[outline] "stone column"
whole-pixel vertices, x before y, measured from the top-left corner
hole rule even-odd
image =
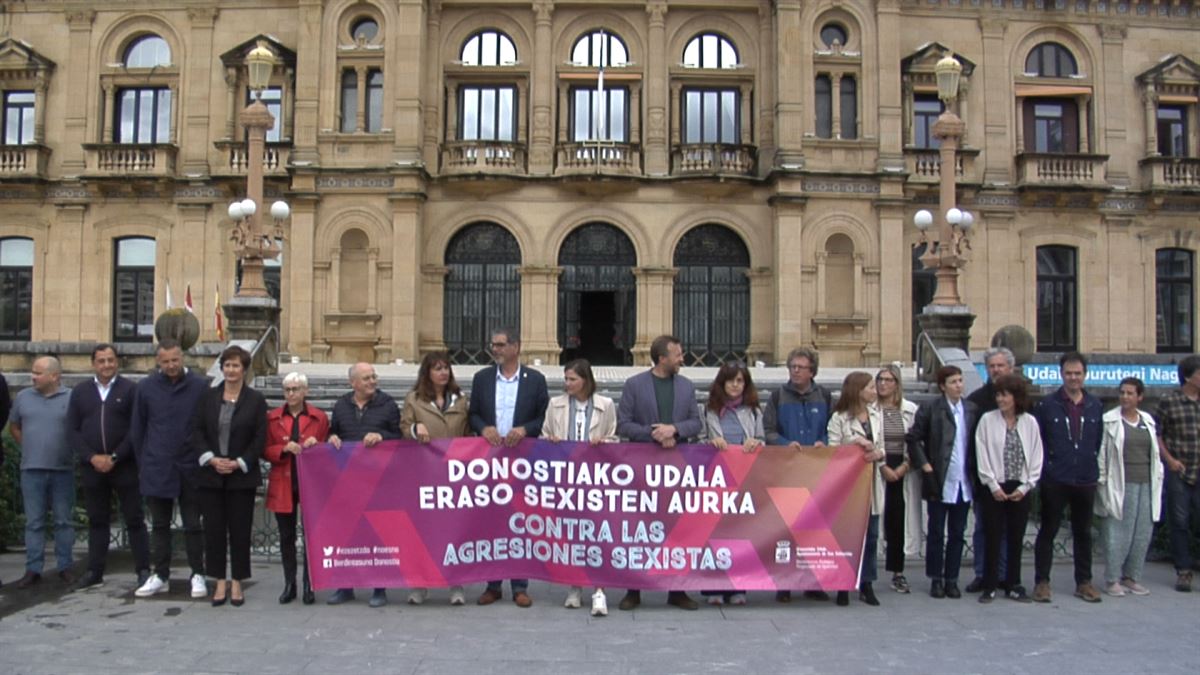
[[[410,196],[398,196],[391,199],[392,215],[392,272],[390,317],[386,311],[384,320],[391,323],[391,358],[415,359],[418,354],[418,341],[419,327],[424,320],[419,302],[420,298],[423,228],[423,211],[420,201]]]
[[[750,339],[747,349],[747,357],[751,362],[760,359],[769,364],[773,363],[776,357],[772,352],[772,327],[776,309],[772,301],[773,295],[772,283],[775,275],[770,267],[755,267],[746,271],[750,286]]]
[[[805,32],[802,25],[802,0],[779,0],[775,3],[776,35],[774,59],[777,96],[775,104],[777,155],[777,164],[781,166],[804,166],[803,146],[804,130],[808,126],[805,118],[804,91],[812,86],[812,71],[806,64],[812,49],[812,39]]]
[[[1010,147],[1008,129],[1009,122],[1007,110],[1011,110],[1011,73],[1004,67],[990,68],[982,68],[984,103],[984,133],[982,157],[985,161],[983,176],[983,183],[1012,183],[1012,159],[1013,151]],[[991,16],[985,16],[979,20],[983,43],[983,64],[1008,64],[1009,56],[1008,47],[1005,43],[1007,19]],[[1023,152],[1022,136],[1023,118],[1019,98],[1014,121],[1016,140],[1016,154]]]
[[[560,359],[561,348],[557,341],[558,281],[564,268],[554,265],[525,265],[518,269],[521,280],[521,305],[522,361],[533,364],[534,359],[541,359],[544,364],[557,364]]]
[[[772,267],[776,272],[773,291],[773,303],[776,309],[774,324],[774,354],[781,359],[793,348],[809,343],[804,341],[808,336],[807,320],[813,309],[805,307],[804,270],[807,253],[803,248],[804,205],[779,201],[774,209],[774,256]]]
[[[367,66],[355,66],[356,80],[357,85],[356,94],[357,108],[355,122],[355,133],[363,133],[366,129],[367,84],[367,74],[368,70]]]
[[[313,272],[315,220],[318,200],[313,196],[296,196],[291,199],[292,212],[289,221],[288,252],[280,278],[287,278],[290,289],[288,312],[287,351],[306,360],[313,359],[312,349],[314,313],[314,286],[315,280]]]
[[[841,114],[840,107],[841,103],[840,90],[843,73],[839,72],[830,72],[831,88],[831,109],[832,113],[831,120],[831,137],[835,139],[842,139]]]
[[[901,171],[904,166],[902,147],[904,136],[903,130],[906,120],[904,113],[904,101],[899,78],[893,76],[878,78],[878,136],[880,144],[878,166],[881,171]],[[879,0],[876,12],[877,18],[877,51],[879,63],[898,66],[902,59],[900,42],[901,38],[900,5],[899,0]],[[871,114],[864,104],[860,120]],[[864,93],[869,89],[863,81],[860,90]]]
[[[636,341],[632,348],[634,365],[649,364],[649,352],[652,341],[659,335],[674,333],[673,318],[673,283],[679,269],[672,267],[639,267],[632,270],[636,280],[637,287],[636,294],[637,312]]]
[[[442,4],[441,0],[431,0],[428,4],[426,19],[427,30],[426,51],[425,83],[422,95],[424,105],[422,125],[424,131],[422,153],[424,163],[428,171],[435,172],[439,164],[439,148],[441,140],[439,133],[444,87],[441,77],[441,20]],[[447,141],[454,137],[447,135]]]
[[[1129,126],[1126,115],[1129,82],[1126,75],[1124,47],[1128,31],[1127,25],[1120,23],[1103,23],[1098,26],[1101,36],[1103,66],[1096,66],[1096,76],[1103,75],[1103,99],[1098,100],[1094,114],[1098,136],[1089,143],[1094,153],[1110,155],[1106,165],[1107,184],[1126,188],[1132,181],[1127,167],[1135,166],[1140,157],[1135,156],[1135,150],[1128,142]],[[1081,139],[1087,134],[1087,128],[1081,114]],[[1094,77],[1094,83],[1100,84],[1099,77]]]
[[[646,124],[643,146],[643,158],[646,175],[665,176],[670,174],[670,147],[668,143],[668,110],[672,111],[671,118],[673,125],[671,133],[677,144],[678,125],[678,87],[671,87],[672,103],[667,100],[669,73],[671,61],[666,51],[665,17],[668,10],[665,0],[650,0],[646,5],[648,25],[647,58],[645,72],[645,86]],[[631,107],[631,115],[636,117],[639,112]]]
[[[773,48],[776,43],[773,22],[773,9],[771,3],[759,3],[757,74],[754,87],[755,97],[758,103],[757,133],[758,139],[758,175],[766,175],[774,167],[776,146],[774,130],[775,77],[775,61]]]
[[[47,238],[46,272],[42,275],[46,289],[44,296],[47,306],[55,309],[44,313],[43,330],[38,339],[53,341],[76,341],[81,339],[81,289],[84,283],[81,273],[84,263],[82,244],[82,235],[87,206],[80,204],[59,204],[55,213],[55,222],[51,227],[52,236]],[[108,322],[101,324],[106,328],[111,325],[111,302],[109,302]],[[112,281],[108,279],[103,282],[111,285]]]
[[[224,139],[230,141],[237,141],[237,128],[236,124],[238,109],[238,96],[237,96],[239,80],[237,68],[225,68],[224,79],[226,85],[227,117],[225,123]]]
[[[422,356],[428,352],[446,350],[444,338],[444,314],[445,280],[450,270],[447,266],[426,264],[421,267],[421,274],[424,287],[421,296],[424,300],[421,306],[421,320],[419,328],[419,350]]]
[[[557,79],[554,68],[552,23],[554,4],[551,0],[535,0],[532,5],[535,26],[534,35],[534,53],[531,72],[531,95],[532,123],[528,159],[528,172],[533,175],[550,175],[553,171],[553,125],[552,106]]]
[[[1143,105],[1145,146],[1144,151],[1145,157],[1158,156],[1157,131],[1157,126],[1156,122],[1157,94],[1155,87],[1152,83],[1148,83],[1142,97]]]
[[[48,88],[48,79],[46,71],[43,71],[38,73],[35,85],[35,120],[33,138],[34,143],[40,144],[44,144],[46,140],[45,136],[46,100]]]
[[[1091,96],[1082,96],[1077,99],[1079,114],[1079,127],[1078,131],[1079,141],[1079,152],[1082,154],[1091,154],[1090,133],[1090,114]]]
[[[177,98],[178,88],[172,90],[173,113],[181,126],[186,127],[181,134],[171,131],[176,143],[182,141],[177,162],[182,174],[210,175],[208,156],[211,147],[209,133],[212,69],[220,64],[213,51],[214,24],[219,12],[219,8],[195,6],[186,9],[191,25],[190,42],[186,63],[181,69],[180,78],[188,82],[186,102]]]
[[[903,204],[889,204],[878,207],[879,227],[879,250],[883,253],[880,257],[878,308],[879,341],[882,361],[908,360],[909,350],[904,341],[904,327],[910,302],[904,302],[899,291],[905,287],[904,273],[908,259],[904,235],[905,222]]]
[[[392,104],[391,124],[384,117],[382,127],[391,127],[393,134],[393,159],[405,166],[411,166],[421,157],[424,134],[422,120],[423,74],[437,70],[427,59],[428,51],[422,49],[426,36],[426,0],[393,0],[398,20],[390,29],[394,42],[388,45],[388,61],[385,67],[385,95],[390,94]],[[415,345],[409,357],[416,354]],[[388,75],[387,68],[392,68],[392,75]]]
[[[115,89],[113,85],[109,84],[103,85],[104,97],[103,124],[101,142],[106,143],[111,143],[115,142],[114,128],[115,108]]]
[[[322,78],[320,63],[324,51],[317,47],[322,44],[322,19],[324,0],[298,0],[296,39],[298,45],[313,46],[297,50],[293,152],[290,161],[314,165],[321,163],[317,144],[320,85]],[[340,76],[335,74],[334,82],[325,86],[340,87]]]
[[[97,141],[110,142],[113,111],[111,100],[105,99],[106,106],[102,113],[102,118],[108,121],[109,135],[103,137],[95,126],[89,128],[88,105],[64,105],[63,137],[55,149],[61,158],[61,174],[66,175],[79,175],[85,171],[85,155],[83,144]],[[73,66],[59,69],[59,76],[66,79],[66,91],[78,96],[94,96],[96,91],[92,78],[86,65],[91,62],[92,27],[96,12],[90,9],[66,11],[68,29],[67,62]],[[104,55],[106,61],[110,55]]]

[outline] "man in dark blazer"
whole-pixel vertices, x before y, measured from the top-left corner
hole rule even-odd
[[[134,408],[135,384],[118,374],[118,357],[114,345],[102,342],[92,349],[93,381],[73,388],[67,411],[68,435],[81,464],[81,479],[89,525],[87,569],[77,586],[82,589],[102,584],[110,541],[111,504],[114,491],[117,496],[132,550],[139,587],[150,577],[149,545],[139,485],[138,467],[129,433]]]
[[[469,408],[469,423],[473,431],[487,439],[494,446],[513,447],[525,437],[535,438],[540,436],[549,399],[546,380],[540,372],[520,365],[520,341],[518,332],[511,328],[499,328],[492,331],[490,345],[495,365],[478,371],[473,378]],[[510,579],[514,603],[523,608],[531,606],[527,579]],[[477,601],[479,605],[490,605],[502,598],[502,580],[489,581],[486,589]]]
[[[656,443],[665,449],[672,449],[679,443],[700,435],[702,428],[693,382],[679,373],[683,363],[682,345],[678,338],[666,335],[657,337],[651,344],[650,354],[653,365],[651,369],[630,378],[624,384],[618,408],[618,435],[634,442]],[[682,609],[695,610],[699,605],[683,591],[669,591],[668,603]],[[620,610],[632,610],[640,605],[640,590],[629,589],[619,605]]]
[[[937,369],[936,379],[943,396],[921,406],[907,435],[906,440],[912,463],[922,470],[922,495],[927,502],[928,518],[926,573],[931,580],[931,596],[935,598],[961,598],[958,582],[967,516],[970,510],[976,473],[973,439],[978,413],[975,404],[961,397],[964,389],[961,368],[950,365]]]

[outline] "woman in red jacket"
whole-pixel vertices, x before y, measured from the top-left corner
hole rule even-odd
[[[326,413],[306,402],[308,383],[305,374],[293,372],[284,377],[283,386],[286,404],[270,411],[267,416],[267,442],[264,452],[266,458],[271,464],[267,496],[267,509],[275,513],[280,537],[281,554],[285,576],[285,587],[279,598],[280,604],[287,604],[296,598],[297,550],[296,546],[299,488],[296,458],[304,449],[326,441],[329,433],[329,422]],[[305,554],[303,576],[303,604],[313,604],[315,600],[310,581],[307,557]]]

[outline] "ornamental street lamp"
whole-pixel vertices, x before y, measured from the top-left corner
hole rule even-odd
[[[274,230],[269,235],[262,227],[262,214],[258,206],[263,200],[263,172],[266,133],[274,126],[275,120],[261,100],[262,91],[268,86],[276,58],[265,42],[259,41],[258,45],[246,55],[249,88],[254,94],[253,100],[240,114],[239,119],[248,136],[247,159],[247,198],[233,203],[228,207],[228,214],[235,222],[232,238],[242,267],[241,283],[234,297],[269,297],[263,278],[263,260],[276,258],[281,251],[279,243],[283,236],[283,224],[291,212],[286,202],[276,201],[269,211],[275,222]]]

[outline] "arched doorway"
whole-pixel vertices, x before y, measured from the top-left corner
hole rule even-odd
[[[559,283],[558,318],[558,337],[564,363],[575,358],[585,358],[596,365],[632,365],[631,349],[636,338],[636,285],[632,270],[637,261],[633,242],[616,227],[603,223],[588,223],[576,229],[568,235],[560,250],[558,261],[563,270]]]
[[[674,281],[674,334],[683,341],[686,366],[715,366],[732,359],[745,360],[750,332],[750,289],[747,274],[750,262],[749,252],[739,236],[729,228],[716,224],[703,224],[688,231],[676,246],[673,263],[679,271]]]
[[[491,364],[489,345],[491,329],[503,326],[520,327],[520,280],[518,270],[521,263],[521,252],[516,238],[503,227],[493,223],[482,222],[469,225],[456,233],[447,246],[444,260],[448,271],[444,284],[443,338],[453,361],[458,364]]]

